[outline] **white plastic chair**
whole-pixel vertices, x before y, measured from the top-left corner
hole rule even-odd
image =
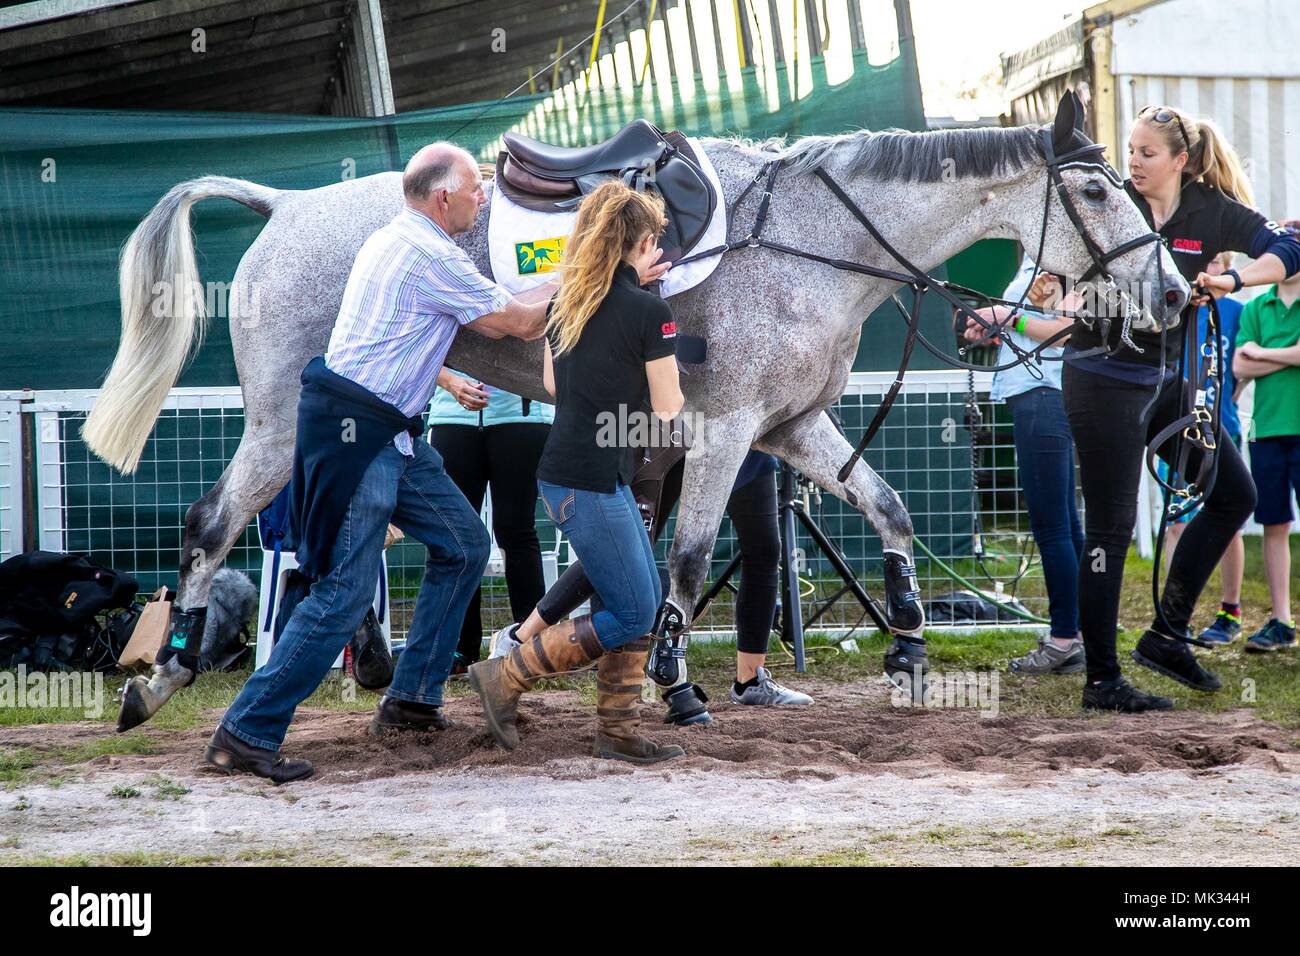
[[[298,567],[294,551],[281,550],[278,572],[274,569],[275,555],[273,551],[264,549],[258,617],[258,629],[255,657],[255,668],[261,668],[269,657],[274,643],[273,638],[289,572]],[[388,578],[386,552],[381,559],[381,574],[375,585],[374,607],[380,622],[385,642],[392,647],[390,609],[386,587],[381,587],[381,582],[386,585]],[[331,667],[340,669],[344,663],[342,652]],[[268,616],[268,610],[272,597],[272,584],[275,578],[274,596],[275,606]]]

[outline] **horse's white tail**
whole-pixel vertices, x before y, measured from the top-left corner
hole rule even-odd
[[[208,176],[177,184],[160,200],[129,237],[121,252],[119,273],[122,325],[119,349],[99,395],[82,428],[82,437],[97,456],[128,475],[136,469],[146,442],[167,394],[178,378],[189,355],[201,345],[206,323],[205,296],[199,283],[190,220],[191,205],[212,197],[232,199],[269,218],[280,191],[240,179]]]

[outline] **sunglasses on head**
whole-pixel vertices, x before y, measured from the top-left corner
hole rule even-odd
[[[1172,121],[1176,122],[1185,144],[1185,149],[1190,153],[1190,140],[1183,123],[1177,112],[1165,107],[1148,107],[1143,110],[1144,114],[1150,112],[1154,120],[1159,123],[1168,123]]]

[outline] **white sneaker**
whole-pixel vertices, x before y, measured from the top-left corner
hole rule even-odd
[[[519,624],[512,624],[494,633],[490,639],[489,652],[489,659],[507,657],[514,648],[521,646],[521,643],[515,636]]]
[[[743,693],[737,695],[734,682],[730,690],[730,698],[733,703],[749,705],[766,706],[811,705],[815,701],[808,695],[786,688],[774,680],[767,668],[759,667],[757,671],[757,684],[746,687]]]

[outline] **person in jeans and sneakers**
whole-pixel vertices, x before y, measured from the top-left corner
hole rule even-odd
[[[1289,540],[1293,518],[1292,495],[1300,492],[1300,275],[1295,275],[1247,303],[1243,311],[1233,369],[1241,380],[1256,380],[1250,446],[1251,470],[1257,489],[1256,521],[1263,526],[1264,568],[1272,602],[1272,618],[1245,642],[1247,652],[1269,652],[1296,646],[1296,626],[1290,612],[1290,561]],[[1293,234],[1300,235],[1300,222],[1291,221],[1286,226]]]
[[[494,739],[508,750],[518,746],[517,709],[521,696],[541,678],[566,673],[597,663],[598,727],[594,751],[597,756],[648,764],[683,755],[681,747],[659,745],[638,736],[642,680],[662,590],[651,544],[629,485],[632,475],[625,435],[612,442],[599,438],[603,421],[627,421],[638,415],[648,396],[654,415],[666,423],[684,406],[675,355],[676,326],[667,303],[639,286],[664,274],[656,241],[666,224],[661,199],[610,179],[584,198],[561,265],[561,288],[549,311],[543,383],[556,400],[554,421],[538,469],[538,485],[546,512],[568,539],[601,600],[593,613],[553,624],[501,657],[473,664],[468,672]]]
[[[313,359],[303,371],[296,430],[291,505],[299,540],[296,556],[301,571],[312,581],[309,593],[295,608],[267,663],[250,677],[226,711],[204,754],[207,763],[224,772],[250,772],[279,784],[311,775],[310,762],[285,758],[278,753],[297,705],[316,689],[371,607],[389,522],[428,547],[428,558],[405,648],[370,726],[373,733],[444,729],[448,724],[442,712],[443,694],[466,606],[488,560],[489,538],[478,516],[449,478],[436,451],[422,440],[422,414],[434,390],[435,379],[460,327],[466,327],[492,338],[541,336],[550,289],[536,290],[537,301],[514,296],[480,274],[452,237],[470,229],[486,199],[477,165],[466,151],[447,143],[434,143],[415,153],[403,174],[404,207],[390,223],[370,235],[357,254],[325,356]]]
[[[1009,662],[1011,672],[1032,675],[1075,673],[1084,670],[1085,660],[1079,625],[1078,592],[1078,567],[1083,548],[1083,533],[1076,504],[1074,449],[1061,394],[1061,347],[1045,350],[1043,361],[1034,367],[1042,374],[1035,375],[1022,364],[995,372],[989,400],[1005,402],[1011,414],[1018,474],[1025,499],[1031,530],[1040,555],[1049,602],[1049,634],[1034,650]],[[1070,321],[1024,310],[1001,334],[1027,351],[1068,327]],[[1055,277],[1043,273],[1029,288],[1037,267],[1027,254],[1001,298],[1018,303],[1022,295],[1035,306],[1045,307],[1057,284]],[[998,306],[978,310],[987,321],[1006,322],[1011,308]],[[964,337],[971,342],[981,342],[987,332],[969,317]],[[1006,339],[1000,342],[996,365],[1006,365],[1015,357]]]

